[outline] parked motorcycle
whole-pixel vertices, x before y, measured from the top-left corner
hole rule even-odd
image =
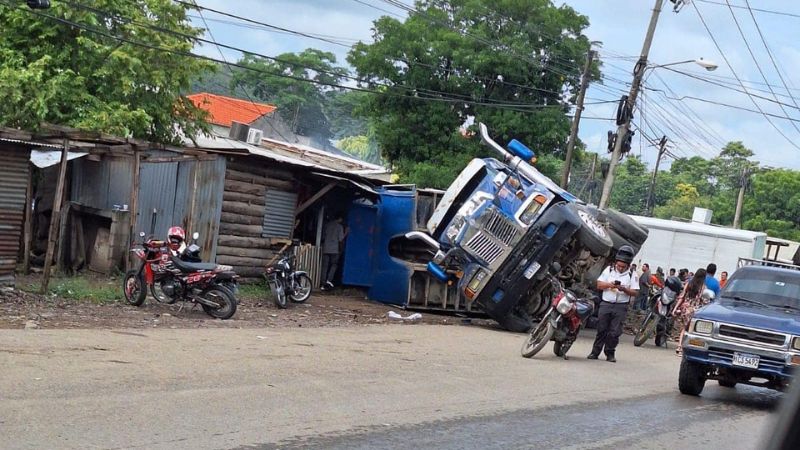
[[[530,358],[537,354],[550,340],[554,341],[553,353],[557,356],[567,359],[566,354],[576,339],[586,319],[591,316],[594,309],[594,302],[590,299],[578,299],[571,291],[564,289],[562,283],[552,276],[549,276],[553,289],[553,298],[550,307],[538,325],[530,331],[521,350],[522,357]]]
[[[312,289],[312,282],[307,272],[295,270],[295,262],[294,248],[299,245],[299,241],[294,239],[291,248],[281,253],[280,258],[277,262],[267,267],[265,275],[267,279],[269,287],[273,294],[275,303],[280,308],[287,308],[287,296],[292,302],[301,303],[305,301],[310,297]]]
[[[200,304],[205,312],[214,318],[227,319],[233,316],[236,311],[238,302],[230,286],[236,287],[237,276],[230,266],[220,265],[212,263],[197,263],[184,261],[171,249],[166,241],[155,239],[152,235],[146,239],[143,231],[139,236],[144,240],[139,244],[135,244],[131,250],[141,262],[139,267],[126,272],[123,282],[123,290],[127,302],[134,306],[140,306],[144,303],[148,288],[156,300],[165,303],[173,303],[179,300]]]
[[[679,293],[682,289],[683,285],[678,277],[673,276],[665,279],[665,286],[650,297],[648,305],[650,306],[649,311],[638,330],[634,338],[634,345],[638,347],[642,345],[655,335],[655,346],[666,346],[669,330],[671,330],[673,321],[672,311],[674,303]]]

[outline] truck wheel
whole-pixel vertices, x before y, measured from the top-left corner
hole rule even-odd
[[[611,229],[623,238],[634,244],[637,247],[641,247],[648,237],[648,230],[640,225],[628,215],[612,209],[607,209],[605,212]]]
[[[679,371],[679,390],[683,395],[699,396],[704,387],[705,381],[705,373],[703,367],[700,365],[683,359]]]
[[[510,313],[500,319],[496,319],[500,326],[505,329],[512,332],[521,333],[525,333],[529,331],[532,327],[532,323],[527,319],[520,317],[514,313]]]
[[[613,244],[606,228],[598,221],[596,216],[588,209],[584,207],[578,207],[576,211],[581,220],[582,225],[576,233],[578,241],[584,246],[593,254],[597,256],[606,257],[610,254]]]

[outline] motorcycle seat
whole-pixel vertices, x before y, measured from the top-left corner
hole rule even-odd
[[[188,272],[211,271],[215,270],[218,265],[214,263],[198,263],[188,262],[184,261],[177,257],[173,256],[171,258],[173,264],[182,272],[188,273]]]

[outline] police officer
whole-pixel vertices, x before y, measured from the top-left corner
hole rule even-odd
[[[597,333],[591,353],[588,355],[588,359],[598,359],[602,350],[605,354],[608,362],[616,362],[615,349],[618,344],[625,318],[627,314],[629,302],[637,297],[639,285],[638,275],[629,271],[629,266],[635,256],[633,248],[627,245],[622,245],[617,252],[614,264],[605,269],[597,281],[597,289],[602,291],[602,299],[598,312]]]

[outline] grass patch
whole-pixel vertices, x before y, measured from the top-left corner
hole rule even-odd
[[[124,298],[121,283],[111,280],[96,280],[92,282],[82,277],[71,277],[52,280],[50,285],[49,292],[65,299],[84,301],[88,301],[99,304],[119,301]]]
[[[259,282],[255,283],[240,284],[239,288],[239,296],[243,298],[263,300],[271,300],[273,297],[266,282]]]

